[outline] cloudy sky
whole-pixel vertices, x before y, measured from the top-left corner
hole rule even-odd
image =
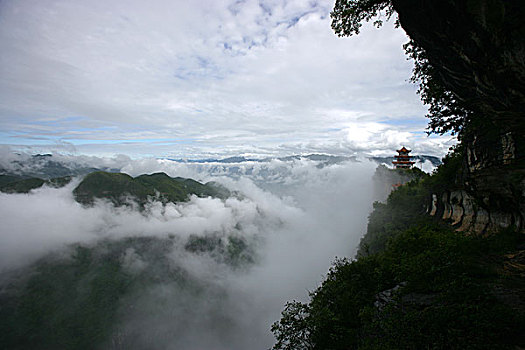
[[[420,154],[443,155],[452,143],[451,136],[427,137],[424,131],[426,126],[425,109],[415,92],[416,87],[407,82],[411,74],[412,63],[406,59],[401,46],[408,40],[402,29],[394,29],[391,22],[378,30],[367,25],[359,36],[339,38],[331,31],[329,14],[334,0],[206,0],[194,1],[172,0],[0,0],[0,143],[33,152],[61,151],[100,155],[127,154],[131,156],[186,157],[245,155],[283,155],[318,152],[347,155],[359,153],[388,154],[403,144]]]

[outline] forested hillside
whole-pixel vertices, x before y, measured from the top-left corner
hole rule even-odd
[[[122,205],[133,202],[143,205],[149,200],[155,199],[164,202],[180,202],[188,200],[190,196],[227,198],[230,194],[227,189],[214,182],[203,184],[195,180],[178,177],[172,178],[164,173],[157,173],[149,175],[141,175],[135,178],[123,173],[114,173],[98,171],[86,175],[74,189],[73,193],[77,202],[87,205],[92,205],[97,198],[110,201],[116,205]],[[46,185],[52,187],[62,187],[66,185],[72,180],[71,176],[50,179],[46,180],[38,178],[28,178],[4,175],[0,175],[0,191],[8,193],[27,193],[32,190]]]
[[[272,328],[277,340],[274,349],[517,349],[525,347],[525,243],[524,239],[525,187],[525,61],[524,2],[517,0],[506,1],[496,0],[469,1],[465,0],[337,0],[332,13],[332,27],[339,36],[358,35],[364,22],[373,21],[377,27],[393,16],[411,39],[404,47],[407,54],[414,62],[412,81],[418,85],[421,99],[429,108],[429,133],[458,135],[458,144],[432,176],[410,182],[392,192],[385,203],[376,202],[356,259],[337,259],[319,288],[311,293],[308,303],[291,302],[286,305],[281,318]]]
[[[513,349],[517,346],[524,346],[525,314],[525,260],[523,235],[510,228],[486,237],[482,237],[456,232],[449,223],[428,215],[429,195],[438,188],[448,185],[453,163],[446,162],[431,176],[410,182],[391,193],[386,203],[376,202],[370,216],[366,235],[362,238],[357,259],[340,259],[335,262],[321,286],[311,293],[309,303],[288,302],[280,320],[271,327],[277,340],[274,349],[486,349]]]

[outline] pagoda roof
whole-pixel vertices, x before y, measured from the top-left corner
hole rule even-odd
[[[403,146],[400,150],[397,150],[397,152],[402,153],[400,152],[404,152],[408,153],[412,151]]]

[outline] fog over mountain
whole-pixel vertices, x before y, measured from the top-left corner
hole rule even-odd
[[[104,307],[111,316],[101,316],[98,325],[79,323],[78,327],[95,327],[92,332],[101,338],[95,341],[103,348],[214,349],[267,349],[274,342],[268,328],[279,316],[284,303],[293,299],[304,300],[322,279],[335,256],[352,256],[365,229],[372,201],[372,175],[377,164],[366,160],[340,159],[335,163],[321,157],[292,157],[288,159],[272,159],[264,162],[244,160],[236,163],[206,162],[192,163],[169,160],[116,158],[106,159],[84,158],[84,166],[114,168],[133,176],[148,173],[164,172],[172,177],[180,176],[205,182],[213,180],[228,188],[233,194],[227,199],[191,197],[186,203],[163,203],[152,200],[142,210],[133,205],[117,207],[101,198],[92,206],[83,206],[75,201],[72,192],[81,180],[81,175],[62,188],[42,187],[25,194],[0,194],[0,209],[3,214],[0,242],[0,268],[2,272],[2,300],[25,302],[33,295],[26,287],[52,271],[75,271],[70,284],[79,294],[68,295],[76,302],[63,301],[74,313],[80,304],[95,309],[90,315],[99,315],[98,309],[81,296],[86,285],[93,286],[84,293],[98,290],[93,284],[108,271],[115,271],[111,281],[127,281],[108,305]],[[53,309],[44,325],[48,326],[62,317],[74,327],[79,320]],[[71,166],[71,159],[57,156],[57,163]],[[5,169],[13,162],[4,160],[1,166]],[[23,168],[30,169],[28,157]],[[103,292],[97,300],[106,300]],[[3,309],[4,320],[9,310]],[[81,337],[76,345],[82,348]],[[78,157],[74,164],[82,163]]]
[[[314,162],[319,167],[351,161],[373,161],[379,164],[385,164],[391,167],[394,157],[345,156],[325,154],[316,154],[294,155],[279,157],[250,157],[238,156],[223,158],[184,159],[180,158],[145,158],[133,159],[125,155],[119,154],[112,157],[103,157],[57,153],[32,155],[24,152],[15,152],[9,147],[0,145],[0,174],[48,179],[53,177],[83,175],[99,170],[114,172],[123,171],[132,175],[152,172],[152,169],[172,171],[175,169],[188,177],[202,178],[206,174],[210,176],[224,176],[237,177],[241,175],[248,176],[255,180],[260,180],[260,183],[272,182],[273,173],[287,170],[287,163],[301,160]],[[414,155],[415,167],[417,167],[429,173],[442,162],[438,157],[426,155]],[[182,163],[187,165],[179,165],[175,163]]]

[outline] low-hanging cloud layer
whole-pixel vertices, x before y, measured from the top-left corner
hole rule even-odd
[[[74,201],[71,192],[75,182],[61,189],[43,187],[28,194],[0,194],[0,209],[3,214],[0,242],[0,271],[23,267],[50,252],[63,253],[70,243],[94,245],[104,239],[117,240],[124,237],[176,237],[166,258],[182,268],[204,288],[200,296],[186,292],[175,284],[161,283],[136,295],[130,295],[128,302],[137,306],[136,311],[128,312],[117,328],[133,337],[135,342],[126,348],[198,349],[268,349],[274,341],[269,331],[270,324],[277,320],[285,302],[293,299],[304,300],[320,281],[335,257],[352,255],[366,227],[366,218],[372,203],[372,174],[376,165],[368,162],[346,162],[320,167],[318,162],[304,159],[287,162],[276,161],[255,165],[260,169],[234,179],[213,174],[213,165],[185,164],[160,160],[130,162],[124,170],[133,175],[162,170],[173,176],[194,174],[196,178],[217,180],[233,190],[241,191],[242,196],[222,200],[210,198],[193,198],[186,203],[164,205],[153,202],[142,212],[130,207],[117,208],[101,201],[91,208],[83,207]],[[247,269],[231,270],[206,255],[191,254],[182,248],[190,235],[202,236],[213,233],[220,236],[239,235],[254,243],[258,261]],[[132,271],[152,262],[131,250],[127,250],[121,261]],[[269,174],[262,182],[270,189],[257,184],[262,173]]]
[[[424,108],[407,80],[411,73],[411,63],[406,60],[401,45],[408,40],[401,29],[394,29],[390,22],[379,30],[366,25],[359,37],[337,38],[331,30],[329,14],[333,1],[274,0],[168,1],[67,1],[7,0],[0,3],[0,143],[28,147],[36,151],[55,149],[70,152],[77,150],[84,153],[198,157],[208,154],[283,154],[313,152],[338,153],[390,151],[406,143],[426,154],[443,155],[449,147],[450,138],[427,138],[423,132],[426,124]]]

